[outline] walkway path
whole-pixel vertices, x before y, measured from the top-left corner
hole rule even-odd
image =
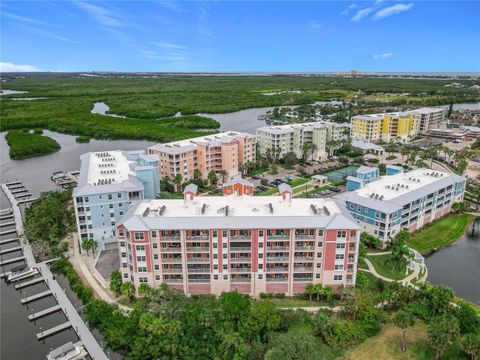
[[[24,239],[20,241],[28,267],[37,267],[45,280],[45,282],[54,295],[58,303],[62,308],[66,316],[90,355],[95,360],[106,360],[107,357],[98,343],[70,301],[61,287],[55,279],[46,263],[37,264],[35,260],[29,243]],[[15,217],[17,235],[21,238],[23,234],[23,222],[19,205],[17,201],[6,185],[2,183],[1,187],[11,204]]]

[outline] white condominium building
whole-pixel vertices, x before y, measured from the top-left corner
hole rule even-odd
[[[331,147],[330,142],[348,138],[348,134],[351,124],[341,124],[322,121],[317,122],[305,123],[277,126],[265,126],[256,130],[258,149],[261,155],[265,156],[269,153],[275,158],[279,158],[284,157],[287,153],[292,152],[299,158],[306,154],[308,160],[326,160],[328,156]],[[309,144],[314,145],[307,151],[305,150]]]

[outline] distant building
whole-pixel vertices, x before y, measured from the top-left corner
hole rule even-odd
[[[181,175],[184,181],[193,178],[195,169],[200,170],[203,178],[206,179],[210,171],[214,171],[219,177],[222,170],[227,171],[227,178],[232,178],[240,175],[239,165],[243,163],[255,161],[256,150],[255,145],[255,136],[245,133],[230,131],[228,132],[216,134],[162,144],[158,144],[148,148],[149,154],[159,157],[159,172],[161,178],[168,177],[172,180],[177,174]]]
[[[350,124],[343,124],[321,121],[318,122],[298,123],[289,125],[275,126],[267,126],[257,129],[256,134],[259,153],[264,157],[269,153],[275,158],[282,158],[288,153],[293,152],[300,159],[306,152],[307,160],[326,160],[330,151],[335,147],[330,143],[348,138],[349,134]],[[310,144],[314,147],[305,151]]]
[[[352,117],[352,123],[353,127],[351,136],[355,139],[374,143],[383,142],[407,142],[411,140],[419,134],[425,134],[429,131],[436,128],[445,128],[446,124],[445,120],[446,110],[442,108],[422,108],[405,112],[383,113],[379,114],[359,115]]]
[[[376,167],[372,167],[362,166],[357,169],[354,176],[347,176],[347,191],[351,191],[356,190],[363,187],[367,183],[377,180],[379,177],[379,169]]]
[[[282,293],[290,295],[304,292],[307,284],[318,283],[336,288],[340,286],[353,286],[356,280],[359,239],[359,227],[341,205],[329,199],[293,199],[290,186],[284,184],[279,188],[280,196],[260,196],[238,195],[196,197],[193,186],[185,195],[185,200],[143,200],[132,205],[119,224],[117,233],[122,277],[124,281],[131,281],[137,288],[142,282],[156,288],[164,282],[171,287],[181,289],[187,294],[210,293],[218,295],[225,291],[237,291],[254,296],[264,293]],[[240,184],[248,186],[240,181],[234,181],[233,185]]]
[[[392,174],[368,183],[356,190],[337,195],[334,198],[342,201],[363,230],[379,238],[384,245],[402,229],[407,229],[412,232],[450,212],[452,204],[463,200],[465,189],[466,179],[455,174],[435,171],[428,169],[418,169],[404,173],[401,168],[389,166],[386,172]]]
[[[78,184],[73,191],[73,196],[78,235],[81,241],[91,238],[95,239],[102,248],[105,241],[110,241],[116,234],[116,227],[120,219],[127,211],[130,202],[134,200],[153,199],[160,195],[160,184],[158,174],[158,160],[154,157],[147,155],[142,151],[105,151],[103,152],[92,152],[84,154],[80,157],[81,165]]]

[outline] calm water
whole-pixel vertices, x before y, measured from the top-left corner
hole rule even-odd
[[[454,244],[438,251],[427,257],[426,262],[428,269],[428,281],[434,284],[440,284],[448,286],[455,290],[457,295],[476,304],[480,305],[480,219],[476,219],[475,221],[461,238]]]

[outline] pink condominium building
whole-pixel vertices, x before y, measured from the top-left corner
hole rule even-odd
[[[133,204],[118,226],[118,236],[121,270],[124,281],[131,281],[136,287],[144,282],[155,288],[164,282],[172,287],[181,289],[187,294],[207,293],[218,294],[224,291],[234,290],[257,297],[261,292],[293,294],[303,292],[307,284],[318,283],[335,287],[341,286],[355,285],[360,228],[341,205],[330,199],[294,199],[288,184],[281,187],[279,196],[228,195],[224,196],[197,197],[195,185],[191,185],[185,189],[185,198],[181,200],[144,200]]]
[[[245,162],[251,162],[255,161],[255,136],[245,133],[231,131],[227,132],[189,139],[163,144],[158,144],[148,148],[149,154],[159,156],[159,170],[161,179],[166,176],[172,179],[179,173],[185,180],[192,178],[196,168],[201,171],[203,178],[207,178],[208,173],[212,170],[220,176],[221,169],[227,171],[227,177],[230,178],[240,175],[239,165]]]

